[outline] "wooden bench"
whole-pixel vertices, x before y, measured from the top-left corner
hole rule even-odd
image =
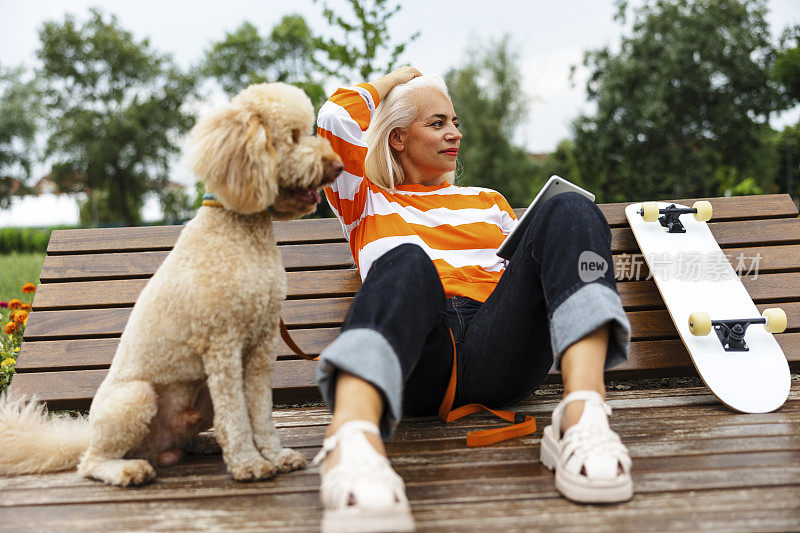
[[[548,384],[512,408],[537,418],[537,433],[482,448],[466,448],[464,438],[468,431],[495,428],[505,423],[484,412],[444,425],[436,416],[405,418],[386,445],[393,465],[404,480],[419,530],[520,530],[623,531],[752,530],[795,531],[800,521],[800,384],[795,375],[788,402],[775,413],[737,415],[719,403],[696,378],[615,382],[609,385],[608,400],[614,410],[610,422],[632,454],[635,495],[633,501],[612,506],[575,505],[555,492],[552,474],[538,462],[540,435],[561,395],[559,383]],[[157,482],[131,491],[108,487],[70,472],[0,479],[0,524],[10,531],[93,531],[115,529],[130,531],[313,531],[318,529],[321,518],[318,469],[313,466],[265,482],[244,484],[231,481],[220,456],[189,456],[182,465],[159,470]],[[12,386],[45,399],[54,407],[86,407],[103,375],[137,294],[176,240],[181,227],[54,231]],[[713,200],[716,217],[710,228],[730,256],[761,254],[759,275],[744,282],[759,307],[780,304],[788,311],[789,329],[777,337],[795,370],[800,356],[800,218],[786,194]],[[289,277],[290,295],[282,313],[303,348],[315,354],[334,337],[359,282],[336,220],[312,220],[277,224]],[[611,375],[616,378],[693,374],[689,360],[645,270],[635,277],[628,267],[636,246],[624,219],[622,203],[600,206],[612,226],[615,266],[622,279],[617,283],[634,331],[629,362]],[[307,405],[273,410],[280,440],[311,459],[318,453],[330,415],[325,407]],[[283,346],[276,375],[277,401],[296,401],[317,396],[312,364],[297,359]]]
[[[11,388],[18,393],[35,394],[55,409],[86,409],[106,372],[136,297],[177,240],[182,225],[107,229],[59,230],[52,233]],[[800,217],[789,195],[770,195],[711,199],[715,215],[709,227],[735,267],[740,256],[749,263],[757,257],[758,274],[745,276],[742,280],[760,310],[779,303],[788,315],[789,328],[777,338],[794,369],[800,362]],[[281,313],[296,342],[307,353],[316,354],[336,337],[350,302],[361,284],[339,224],[334,218],[276,223],[276,232],[288,278],[288,298]],[[612,246],[620,296],[631,323],[632,337],[629,361],[610,372],[611,379],[659,376],[693,375],[691,363],[652,280],[647,280],[647,268],[637,256],[638,248],[624,217],[624,203],[599,205],[612,229]],[[295,403],[319,398],[314,369],[316,363],[299,359],[281,343],[274,381],[276,403]],[[677,200],[689,205],[695,199]]]

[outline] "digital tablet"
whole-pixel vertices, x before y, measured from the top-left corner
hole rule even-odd
[[[553,174],[533,200],[520,219],[515,227],[503,242],[497,252],[498,256],[507,260],[511,258],[518,245],[520,239],[525,230],[532,220],[534,213],[550,198],[556,195],[567,192],[576,192],[595,202],[595,195],[560,177]]]

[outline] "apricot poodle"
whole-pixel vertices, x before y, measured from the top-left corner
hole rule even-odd
[[[320,200],[320,190],[332,182],[344,167],[325,139],[311,135],[315,115],[310,100],[300,89],[283,83],[253,85],[232,99],[229,104],[201,119],[190,133],[186,161],[216,199],[200,209],[183,230],[174,247],[137,298],[107,376],[94,397],[87,420],[45,415],[42,406],[24,398],[0,399],[0,475],[64,470],[76,466],[82,475],[120,486],[141,484],[155,478],[154,466],[175,464],[185,449],[209,448],[209,442],[197,441],[198,433],[211,426],[230,474],[237,480],[261,479],[305,466],[304,455],[282,447],[272,419],[272,380],[279,334],[279,313],[286,294],[286,278],[271,221],[296,218],[313,211]]]

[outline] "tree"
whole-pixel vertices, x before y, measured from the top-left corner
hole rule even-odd
[[[771,71],[771,76],[779,85],[781,95],[787,108],[795,105],[800,104],[800,23],[785,29],[780,37],[778,50]],[[774,145],[774,153],[777,170],[777,181],[781,186],[779,190],[788,192],[796,196],[800,186],[800,122],[792,126],[786,126],[782,132],[769,136]]]
[[[772,78],[780,84],[781,94],[786,100],[787,107],[800,103],[800,24],[785,29],[780,39],[780,44],[771,71]]]
[[[459,152],[461,169],[459,181],[464,184],[492,188],[502,193],[513,207],[520,207],[528,204],[534,187],[535,167],[522,149],[513,145],[510,140],[519,125],[526,116],[527,103],[521,88],[521,78],[517,56],[511,49],[509,38],[505,37],[498,41],[492,42],[485,48],[473,47],[468,54],[469,60],[464,66],[450,70],[445,77],[455,109],[460,121],[463,137]]]
[[[179,151],[178,138],[193,125],[194,117],[183,110],[184,104],[194,96],[196,82],[192,76],[180,71],[169,56],[161,55],[152,49],[147,39],[137,43],[132,34],[120,27],[115,16],[106,21],[98,10],[91,10],[89,20],[80,27],[71,15],[62,22],[46,22],[40,30],[41,46],[37,54],[42,63],[41,74],[46,84],[44,99],[52,131],[47,142],[46,154],[54,159],[52,176],[58,184],[79,179],[79,188],[105,203],[102,209],[127,225],[138,225],[145,195],[150,192],[164,193],[173,159]]]
[[[24,70],[20,67],[0,71],[0,208],[8,208],[14,195],[18,195],[29,191],[27,184],[31,176],[31,166],[37,155],[36,135],[41,117],[41,109],[39,105],[39,84],[36,78],[23,82]]]
[[[391,45],[387,22],[401,9],[400,4],[391,7],[386,0],[347,0],[352,11],[350,21],[346,19],[332,10],[326,1],[322,1],[323,15],[331,26],[344,33],[344,40],[340,41],[333,37],[313,39],[316,46],[326,58],[325,62],[317,61],[318,65],[327,75],[349,83],[371,80],[378,73],[388,73],[394,69],[407,45],[419,37],[419,32],[413,33],[405,43]]]
[[[315,74],[316,65],[313,59],[314,47],[314,37],[304,18],[299,14],[284,16],[272,30],[269,36],[260,35],[257,28],[250,22],[245,22],[233,32],[227,33],[224,39],[212,44],[211,49],[207,51],[200,71],[203,76],[215,79],[229,96],[233,96],[251,84],[276,81],[291,83],[303,89],[309,96],[317,109],[325,102],[325,92],[320,78]]]
[[[535,160],[535,179],[534,177],[535,190],[539,190],[551,175],[559,175],[580,186],[586,188],[587,184],[584,181],[577,163],[575,145],[571,140],[566,139],[559,142],[554,152],[550,154],[541,162]]]
[[[730,186],[723,178],[734,174],[740,181],[751,177],[758,188],[768,191],[773,189],[772,176],[759,175],[754,166],[764,148],[762,141],[770,114],[781,107],[776,85],[767,78],[774,51],[770,38],[764,0],[647,0],[631,14],[625,0],[618,2],[618,18],[623,24],[632,18],[631,34],[622,38],[619,52],[615,53],[607,48],[586,52],[584,63],[591,71],[586,87],[589,99],[598,105],[594,114],[581,116],[574,122],[576,161],[585,182],[603,202],[630,200],[634,191],[637,198],[704,196],[720,194]]]

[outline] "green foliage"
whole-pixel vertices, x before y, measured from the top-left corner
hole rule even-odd
[[[203,75],[216,79],[224,91],[231,97],[249,85],[267,81],[266,73],[272,63],[272,57],[268,47],[268,43],[260,36],[256,27],[251,22],[245,22],[233,32],[227,33],[224,39],[213,44],[210,50],[206,52],[206,57],[201,69]]]
[[[632,12],[631,34],[622,38],[619,53],[613,53],[607,48],[587,52],[583,63],[592,70],[586,87],[589,99],[598,105],[595,114],[580,116],[574,123],[576,160],[583,181],[597,196],[600,203],[642,198],[711,196],[748,187],[730,188],[730,172],[716,172],[721,167],[732,169],[740,182],[753,177],[751,190],[772,191],[771,176],[759,174],[758,157],[764,153],[763,139],[769,114],[780,107],[778,91],[767,75],[774,49],[771,43],[764,0],[648,0]],[[630,15],[626,2],[618,2],[620,19],[624,24]]]
[[[180,187],[171,187],[163,194],[159,198],[162,211],[164,217],[163,224],[181,224],[193,217],[195,212],[194,203],[195,199]]]
[[[502,193],[513,207],[527,206],[536,183],[536,169],[523,150],[511,144],[510,140],[515,130],[525,117],[527,104],[521,89],[521,77],[516,53],[512,51],[508,36],[498,41],[492,42],[485,48],[473,47],[468,54],[469,59],[464,66],[449,71],[445,77],[456,112],[460,120],[463,137],[459,152],[459,160],[463,168],[459,181],[464,184],[491,188]]]
[[[772,78],[780,84],[782,94],[786,99],[787,107],[800,102],[800,24],[785,29],[780,39],[780,44],[770,73]]]
[[[0,67],[0,208],[8,208],[12,199],[12,193],[18,195],[30,192],[26,184],[31,175],[31,165],[37,154],[35,136],[42,113],[39,103],[39,80],[35,77],[28,81],[22,81],[24,70],[20,68],[4,70]],[[12,183],[17,179],[23,186],[12,192]]]
[[[559,175],[580,186],[585,188],[590,186],[584,182],[577,161],[577,156],[574,143],[570,140],[562,140],[557,146],[556,150],[550,154],[542,161],[538,162],[534,162],[535,172],[534,170],[533,191],[539,191],[549,177],[553,175]]]
[[[269,36],[261,36],[255,26],[249,22],[245,22],[233,32],[227,33],[224,39],[211,45],[211,49],[207,51],[200,69],[201,76],[215,79],[229,96],[233,96],[251,84],[276,81],[291,83],[303,89],[309,96],[317,109],[323,104],[326,98],[324,89],[315,72],[315,64],[313,60],[314,38],[305,20],[300,14],[284,16],[272,30]]]
[[[47,143],[47,154],[55,159],[52,176],[61,189],[77,189],[106,197],[109,214],[127,225],[140,224],[140,211],[145,194],[152,191],[159,193],[165,189],[172,159],[180,150],[175,139],[193,125],[194,117],[182,110],[183,104],[195,94],[195,79],[177,68],[170,57],[161,55],[152,49],[146,39],[138,43],[131,34],[119,26],[115,16],[106,21],[98,10],[92,10],[88,21],[80,27],[69,14],[62,23],[47,21],[40,30],[41,47],[37,54],[42,63],[42,77],[46,83],[45,103],[50,116],[52,131]]]
[[[10,227],[0,228],[0,254],[21,253],[45,253],[47,247],[52,229],[64,229],[73,227],[71,226],[55,226],[57,227],[39,228],[22,228]]]
[[[800,122],[792,126],[787,126],[780,132],[774,132],[769,138],[771,150],[768,155],[773,166],[775,175],[779,184],[778,191],[787,192],[788,183],[787,170],[788,166],[792,187],[793,196],[797,198],[800,191]]]
[[[346,0],[352,13],[346,18],[332,10],[327,2],[322,0],[323,15],[330,25],[345,35],[343,42],[331,37],[314,39],[315,46],[320,50],[326,58],[325,62],[318,62],[319,68],[329,76],[350,83],[370,80],[377,74],[386,74],[394,69],[407,45],[419,37],[419,32],[413,33],[406,42],[391,45],[387,22],[401,9],[400,5],[391,6],[387,0]]]

